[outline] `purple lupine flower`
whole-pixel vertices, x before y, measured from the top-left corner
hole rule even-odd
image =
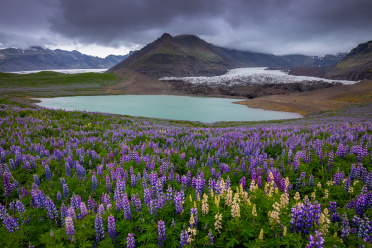
[[[92,192],[94,192],[97,188],[97,180],[95,175],[93,173],[92,178]]]
[[[19,226],[15,219],[8,214],[6,214],[3,220],[3,223],[6,228],[8,232],[12,233],[16,230],[19,230],[18,226]]]
[[[64,227],[65,225],[65,220],[68,215],[68,210],[66,206],[62,203],[61,210],[61,226]]]
[[[177,193],[176,193],[174,197],[174,201],[175,207],[176,215],[179,214],[181,214],[183,210],[183,207],[182,196],[181,192]]]
[[[17,200],[15,204],[15,207],[20,214],[24,213],[25,212],[25,208],[23,203],[21,201]]]
[[[208,234],[208,238],[210,242],[211,243],[206,246],[214,246],[214,239],[212,231],[210,230]]]
[[[51,173],[50,169],[49,164],[46,164],[45,167],[45,171],[46,179],[47,181],[51,181]]]
[[[116,240],[117,234],[116,228],[115,219],[113,215],[110,215],[108,218],[108,233],[110,238],[114,241]]]
[[[95,200],[91,198],[93,197],[89,196],[88,201],[88,209],[94,211],[95,211],[97,207],[97,204]]]
[[[161,220],[159,221],[158,222],[158,243],[159,247],[163,247],[164,245],[164,243],[166,239],[166,233],[165,222]]]
[[[4,197],[7,198],[10,196],[12,188],[11,184],[9,180],[9,178],[6,172],[5,174],[4,172],[3,177],[3,183],[5,191],[4,193]]]
[[[193,228],[197,229],[198,219],[198,213],[197,208],[191,208],[191,215],[193,215],[194,219],[194,224],[190,227]]]
[[[320,233],[322,232],[316,231],[314,236],[312,235],[309,236],[309,239],[310,243],[305,247],[310,248],[314,247],[318,248],[322,248],[324,243],[324,238],[321,236],[324,234]]]
[[[334,202],[330,201],[329,206],[329,211],[332,213],[336,213],[337,207],[337,202]]]
[[[149,205],[150,211],[150,215],[156,215],[157,210],[156,205],[156,200],[152,200],[151,198]]]
[[[104,239],[105,237],[104,232],[105,234],[104,230],[102,218],[100,213],[99,212],[96,216],[95,221],[95,227],[96,241],[98,242]]]
[[[315,204],[313,205],[308,201],[301,204],[295,205],[291,210],[291,214],[290,229],[295,232],[299,232],[306,233],[308,234],[315,224],[319,225],[319,220],[321,212],[321,209],[320,204]]]
[[[333,165],[334,155],[334,153],[332,149],[329,153],[328,166],[328,173],[329,173]]]
[[[48,196],[45,202],[45,207],[47,211],[47,215],[48,217],[51,221],[55,221],[57,223],[58,216],[58,212],[56,207],[53,201],[52,201]]]
[[[33,175],[34,183],[38,186],[40,186],[40,181],[37,175],[35,175],[37,174]]]
[[[135,248],[135,243],[134,234],[130,233],[128,233],[127,242],[126,241],[127,248]]]
[[[189,238],[188,232],[185,230],[186,231],[181,231],[180,240],[180,248],[182,248],[188,245],[188,241],[187,241]]]
[[[123,198],[123,204],[124,218],[127,220],[132,219],[130,204],[128,197],[125,195]]]
[[[70,207],[69,207],[67,211],[67,215],[74,219],[76,219],[76,215],[75,210],[72,206]]]
[[[73,218],[72,220],[71,216],[67,216],[65,220],[65,224],[66,232],[67,239],[73,241],[74,239],[75,232],[74,227]]]
[[[107,173],[106,178],[106,189],[109,194],[111,191],[111,184],[110,177]]]
[[[87,215],[88,213],[86,205],[84,202],[81,202],[80,205],[80,212],[79,219],[84,219]]]
[[[350,176],[346,179],[344,187],[344,191],[348,191],[351,185],[351,177]]]
[[[347,238],[350,234],[351,230],[349,223],[349,221],[348,217],[346,213],[344,213],[342,217],[342,228],[340,237],[343,239]]]
[[[314,176],[312,175],[310,175],[309,180],[309,186],[312,187],[314,186]]]
[[[359,214],[357,215],[362,216],[364,213],[366,209],[367,204],[366,197],[362,192],[357,198],[355,206],[355,214]]]
[[[56,197],[58,201],[61,201],[62,199],[62,195],[60,191],[58,191]]]
[[[105,209],[103,202],[102,204],[99,204],[98,207],[98,213],[102,215],[103,213],[104,215]]]
[[[136,212],[141,212],[142,208],[141,200],[140,197],[136,197],[136,195],[133,195],[132,198],[132,202],[136,208]]]
[[[69,196],[69,192],[68,185],[67,184],[63,184],[63,195],[66,200]]]
[[[65,165],[66,177],[71,177],[71,168],[69,162],[66,162]]]

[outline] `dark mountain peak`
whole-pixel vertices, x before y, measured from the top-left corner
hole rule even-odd
[[[168,39],[173,37],[169,34],[169,33],[165,33],[159,38],[163,40]]]
[[[123,68],[129,69],[153,78],[158,79],[167,76],[191,76],[202,75],[207,76],[225,73],[227,69],[240,66],[232,58],[221,49],[201,39],[195,35],[180,35],[173,37],[166,33],[153,42],[147,45],[140,50],[135,52],[125,60],[112,68],[108,71],[117,71]]]
[[[330,69],[326,76],[333,79],[362,80],[363,79],[372,79],[372,41],[367,41],[369,42],[362,43],[353,49],[343,58],[334,66]]]
[[[276,56],[272,54],[266,54],[254,52],[244,52],[236,50],[219,47],[205,41],[196,35],[190,34],[185,34],[174,36],[164,33],[162,36],[153,42],[148,44],[140,50],[135,52],[125,60],[109,69],[110,72],[118,71],[124,68],[129,69],[153,78],[158,79],[163,77],[202,76],[207,76],[218,75],[224,73],[229,69],[241,67],[308,67],[331,66],[338,62],[341,59],[334,55],[325,57],[311,57],[303,55],[294,55]]]
[[[356,48],[352,49],[350,53],[349,52],[348,56],[359,54],[363,54],[370,53],[372,52],[372,40],[364,43],[359,44]]]

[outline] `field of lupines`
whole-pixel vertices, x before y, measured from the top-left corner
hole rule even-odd
[[[310,121],[306,119],[294,122],[236,127],[210,126],[103,114],[41,109],[18,104],[0,104],[0,170],[2,182],[0,189],[0,247],[212,247],[369,247],[372,243],[372,182],[371,159],[372,122],[353,119]]]

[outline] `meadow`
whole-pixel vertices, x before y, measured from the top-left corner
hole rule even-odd
[[[299,120],[245,123],[223,123],[209,124],[134,117],[97,113],[50,110],[9,99],[1,98],[0,103],[0,171],[1,175],[0,196],[0,247],[302,247],[370,247],[372,243],[372,170],[372,142],[371,104],[346,108],[337,113],[323,113]]]
[[[7,73],[0,72],[0,96],[25,97],[47,97],[64,96],[87,95],[105,94],[105,89],[110,86],[115,85],[118,81],[117,77],[111,74],[87,72],[88,73],[68,74],[49,71],[43,71],[36,73],[25,74]]]

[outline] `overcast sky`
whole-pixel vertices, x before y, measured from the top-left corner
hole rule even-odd
[[[181,34],[194,34],[215,45],[243,50],[278,54],[295,54],[318,55],[349,51],[358,44],[372,40],[372,0],[0,0],[0,48],[11,47],[25,48],[33,45],[70,50],[75,49],[83,53],[99,56],[105,56],[109,54],[126,54],[131,50],[138,49],[156,39],[166,32],[174,36]]]

